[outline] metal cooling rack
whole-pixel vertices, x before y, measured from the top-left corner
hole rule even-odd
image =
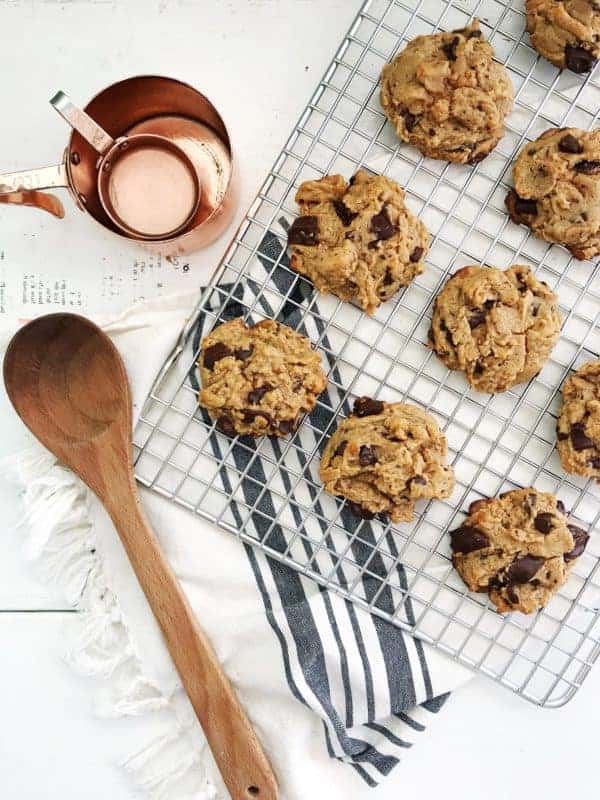
[[[599,354],[600,274],[593,264],[573,261],[564,249],[546,244],[510,222],[503,207],[513,159],[523,145],[551,126],[594,127],[600,108],[600,75],[586,78],[559,71],[539,57],[528,44],[523,4],[494,0],[370,0],[364,4],[266,180],[228,252],[147,399],[135,435],[137,478],[141,483],[227,529],[249,543],[538,704],[557,707],[573,697],[600,652],[600,579],[598,572],[600,537],[595,532],[569,579],[545,609],[532,616],[496,614],[484,595],[470,594],[451,566],[447,532],[459,524],[470,502],[522,484],[557,493],[578,523],[596,529],[600,513],[600,488],[563,472],[553,446],[560,385],[571,369]],[[300,182],[329,173],[352,174],[359,166],[390,176],[406,188],[408,204],[433,234],[426,272],[371,318],[332,297],[318,298],[306,282],[287,268],[285,228],[297,214],[293,197]],[[474,168],[427,160],[397,140],[378,103],[378,78],[383,65],[415,35],[463,27],[477,15],[501,62],[506,63],[515,86],[516,100],[507,133],[492,155]],[[470,262],[504,267],[526,262],[558,292],[564,320],[561,337],[542,373],[528,384],[494,397],[472,392],[460,374],[449,372],[425,346],[432,300],[450,273]],[[353,397],[362,394],[418,403],[435,415],[447,436],[458,485],[451,500],[429,502],[412,524],[393,525],[356,520],[338,500],[324,493],[318,477],[319,455],[338,415],[346,413]],[[255,319],[271,315],[308,333],[324,354],[331,388],[291,440],[226,439],[198,407],[195,369],[201,333],[226,318],[240,314]]]

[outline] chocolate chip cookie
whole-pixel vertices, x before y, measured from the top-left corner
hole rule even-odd
[[[218,326],[202,340],[199,364],[202,387],[199,397],[199,404],[206,408],[220,430],[230,436],[238,434],[254,436],[270,435],[280,437],[294,432],[303,415],[314,408],[318,395],[325,389],[327,382],[318,353],[314,351],[306,338],[284,325],[271,320],[262,321],[249,328],[240,317]]]
[[[562,403],[557,424],[557,447],[563,468],[570,473],[600,480],[600,359],[586,364],[566,379],[562,387]]]
[[[289,229],[288,242],[292,250],[291,267],[311,280],[320,292],[333,294],[344,300],[353,301],[370,314],[422,271],[428,247],[428,236],[425,226],[405,207],[403,190],[393,180],[361,170],[347,183],[341,175],[334,175],[302,183],[296,195],[301,214]]]
[[[451,162],[472,164],[480,161],[492,151],[505,132],[505,119],[512,107],[513,89],[508,73],[503,66],[493,61],[493,49],[483,36],[477,20],[466,28],[445,33],[420,36],[410,42],[394,61],[383,68],[381,86],[381,104],[401,139],[417,148],[426,156]]]
[[[447,449],[446,439],[436,422],[428,413],[412,405],[400,403],[390,404],[362,396],[355,402],[353,414],[341,423],[327,444],[321,461],[320,476],[328,492],[346,498],[353,514],[369,520],[376,514],[388,515],[393,522],[412,520],[414,504],[419,499],[448,498],[454,489],[454,474],[452,468],[446,465]]]
[[[596,0],[526,0],[527,27],[533,47],[544,57],[561,69],[566,67],[576,73],[586,73],[591,71],[600,55],[600,3]]]
[[[577,259],[590,259],[600,254],[600,129],[587,132],[576,128],[553,129],[545,132],[534,142],[525,146],[515,162],[513,169],[514,189],[507,194],[506,203],[511,218],[515,223],[528,225],[535,234],[546,241],[564,245]]]
[[[498,612],[519,611],[527,614],[544,607],[558,588],[564,584],[577,558],[583,553],[589,537],[586,531],[568,522],[564,505],[551,494],[531,488],[510,491],[496,498],[478,500],[471,504],[468,516],[460,527],[450,533],[454,566],[472,592],[487,592]]]
[[[504,271],[488,267],[470,266],[462,268],[450,278],[435,299],[429,345],[449,368],[463,371],[470,384],[479,392],[497,393],[530,379],[540,371],[548,357],[560,332],[561,318],[557,308],[557,297],[545,283],[538,281],[527,266],[517,265]]]

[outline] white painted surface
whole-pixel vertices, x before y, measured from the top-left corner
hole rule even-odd
[[[64,124],[50,111],[46,100],[60,87],[67,89],[81,102],[102,86],[131,73],[161,72],[189,79],[213,98],[229,123],[242,166],[243,194],[239,216],[253,195],[360,4],[355,0],[73,0],[0,0],[0,15],[3,118],[0,136],[0,171],[54,162],[66,139]],[[151,738],[159,719],[100,721],[90,715],[93,685],[72,675],[59,659],[62,624],[73,617],[55,610],[64,607],[59,595],[37,585],[21,554],[17,535],[6,531],[17,512],[17,491],[0,483],[0,509],[5,529],[0,549],[0,651],[0,786],[3,800],[70,800],[74,798],[124,800],[135,796],[116,764],[146,733]],[[553,798],[591,796],[596,785],[596,732],[600,726],[600,666],[577,697],[564,710],[540,711],[480,677],[454,696],[427,735],[374,798],[445,798],[449,800],[501,800],[532,796]],[[16,208],[10,222],[26,238],[37,237],[33,269],[46,264],[49,275],[60,276],[62,259],[69,259],[68,234],[88,223],[71,208],[60,229],[29,211]],[[81,264],[81,287],[86,290],[84,312],[102,307],[93,273],[112,246],[89,227],[89,261]],[[26,439],[0,391],[0,456],[14,452]],[[198,284],[225,244],[224,239],[208,253],[194,257],[190,271],[181,275],[182,288]],[[115,308],[131,299],[126,294],[113,300]],[[63,241],[63,251],[50,246]]]

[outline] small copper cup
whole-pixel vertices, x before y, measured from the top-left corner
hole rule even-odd
[[[76,130],[72,132],[61,163],[56,166],[0,175],[0,202],[32,206],[49,212],[60,218],[64,217],[64,209],[58,197],[40,190],[61,187],[67,188],[78,207],[102,226],[121,238],[137,242],[147,249],[169,256],[187,253],[203,248],[215,240],[229,224],[235,210],[237,195],[231,142],[226,126],[213,104],[201,93],[187,84],[170,78],[155,76],[140,76],[121,81],[103,90],[86,105],[84,110],[113,139],[142,135],[163,137],[184,153],[196,172],[200,194],[196,210],[182,229],[164,238],[148,239],[123,230],[107,212],[100,198],[98,172],[101,161],[96,150]]]

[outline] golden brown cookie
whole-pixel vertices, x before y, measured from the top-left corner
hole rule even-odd
[[[322,368],[319,354],[313,350],[307,339],[287,326],[271,320],[262,321],[251,327],[247,326],[240,317],[218,326],[203,339],[199,364],[202,387],[199,397],[199,404],[206,408],[221,430],[232,437],[238,434],[254,436],[270,435],[282,437],[295,431],[303,415],[314,408],[318,395],[326,388],[327,380]]]
[[[514,189],[507,194],[506,203],[511,218],[515,223],[528,225],[535,234],[546,241],[564,245],[577,259],[590,259],[600,254],[600,129],[587,132],[576,128],[549,129],[534,142],[526,145],[519,155],[513,167]]]
[[[403,190],[393,180],[361,170],[347,183],[341,175],[328,176],[319,180],[303,182],[295,196],[302,215],[295,220],[288,233],[288,242],[292,250],[291,267],[311,280],[320,292],[333,294],[344,300],[353,300],[369,314],[424,270],[424,261],[428,247],[428,236],[425,226],[405,207]]]
[[[561,320],[557,307],[557,297],[545,283],[538,281],[527,266],[517,265],[505,271],[488,267],[470,266],[462,268],[449,279],[435,300],[430,335],[430,345],[449,368],[463,371],[470,384],[479,391],[489,393],[501,392],[515,385],[529,380],[541,370],[559,336]]]
[[[487,592],[498,612],[517,611],[531,613],[545,606],[557,589],[564,584],[577,558],[583,553],[589,537],[586,531],[568,522],[564,505],[551,494],[531,488],[512,490],[495,498],[474,501],[469,508],[469,514],[461,526],[450,534],[454,565],[470,590],[476,592]]]
[[[508,73],[503,66],[493,61],[493,48],[483,37],[477,19],[469,27],[460,30],[417,37],[389,64],[383,68],[381,86],[381,104],[402,140],[414,146],[428,157],[459,163],[475,163],[487,157],[505,133],[505,119],[512,107],[513,89]]]
[[[600,359],[585,364],[567,378],[562,387],[562,402],[557,424],[557,447],[563,468],[570,473],[600,480]]]
[[[433,417],[416,406],[400,403],[391,404],[365,397],[356,400],[353,414],[341,423],[328,442],[321,460],[320,477],[329,493],[347,498],[352,512],[368,520],[378,513],[387,514],[394,522],[411,521],[415,502],[422,498],[448,498],[454,489],[454,474],[452,468],[446,465],[447,451],[446,439]]]
[[[527,27],[533,47],[544,57],[561,69],[565,67],[577,73],[586,73],[591,71],[600,57],[600,3],[596,0],[526,0]]]

